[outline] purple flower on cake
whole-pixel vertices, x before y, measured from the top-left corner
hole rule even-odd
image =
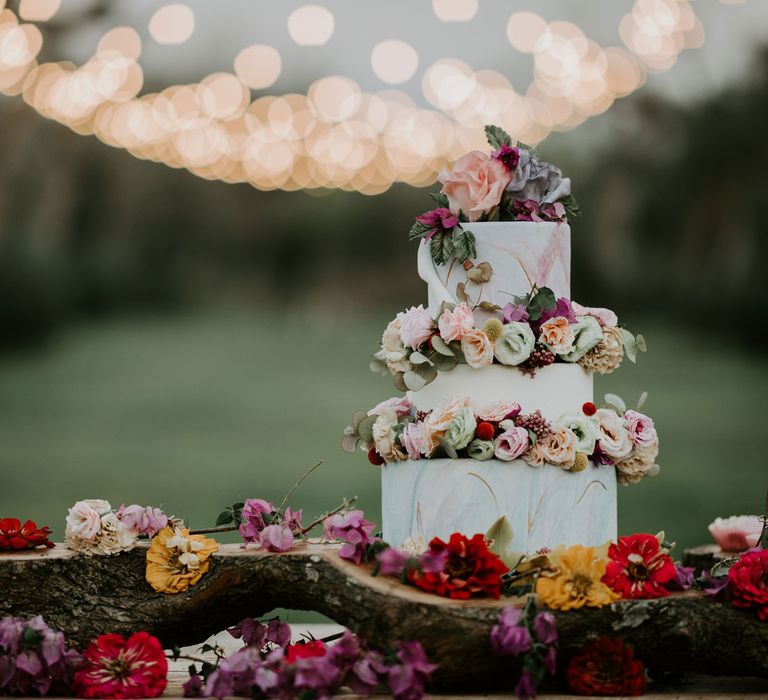
[[[427,454],[431,451],[429,447],[429,438],[427,428],[424,422],[413,422],[406,425],[400,435],[400,442],[407,452],[409,459],[416,460]]]
[[[653,420],[647,416],[634,410],[629,410],[624,415],[625,424],[633,443],[641,447],[648,447],[657,441],[658,437]]]
[[[608,327],[615,327],[618,323],[618,316],[611,310],[606,308],[594,307],[586,307],[572,300],[571,304],[574,311],[577,316],[591,316],[598,320],[601,326]]]
[[[514,199],[512,207],[512,213],[516,221],[535,222],[543,222],[541,215],[539,205],[535,200],[526,200]]]
[[[501,161],[510,173],[516,169],[520,160],[520,150],[516,147],[512,147],[503,143],[500,148],[491,152],[491,157]]]
[[[274,505],[262,499],[246,499],[241,512],[242,521],[239,527],[239,531],[242,538],[245,542],[258,542],[260,532],[267,526],[268,520],[274,510]]]
[[[529,440],[528,431],[524,428],[515,426],[511,426],[497,437],[495,443],[495,457],[503,461],[512,461],[522,456],[528,448],[529,444]]]
[[[541,205],[539,210],[541,218],[545,221],[554,222],[563,222],[566,218],[566,213],[565,206],[560,202],[556,202],[552,203],[545,203]]]
[[[532,675],[528,670],[524,670],[521,674],[520,678],[515,687],[514,691],[518,698],[523,699],[536,698],[536,686]]]
[[[526,306],[523,304],[516,304],[508,303],[502,308],[503,318],[505,323],[520,322],[527,322],[529,318]]]
[[[134,504],[129,506],[121,505],[116,514],[118,518],[124,525],[140,534],[152,537],[165,527],[168,523],[168,517],[163,513],[161,509],[149,506],[146,507]]]
[[[437,551],[433,551],[432,549],[428,549],[421,554],[419,558],[419,566],[424,573],[438,574],[444,572],[446,566],[449,558],[449,551],[447,548]]]
[[[258,542],[261,548],[271,552],[284,552],[290,550],[294,542],[294,537],[290,527],[282,524],[273,524],[267,526],[259,533]]]
[[[438,232],[451,232],[458,224],[458,218],[450,209],[444,208],[436,208],[416,217],[418,222],[430,228],[430,230],[425,234],[424,238],[428,240]]]
[[[572,349],[575,338],[575,334],[567,318],[561,316],[557,316],[549,319],[541,324],[539,340],[544,345],[553,353],[557,355],[562,355],[567,353]]]
[[[611,409],[600,408],[595,415],[598,425],[598,444],[602,453],[614,460],[619,460],[629,455],[633,448],[633,442],[629,432],[625,426],[624,420]]]
[[[438,327],[441,337],[445,342],[449,342],[462,339],[463,335],[474,328],[474,318],[472,312],[466,303],[461,303],[452,309],[446,309],[440,316],[438,320]]]
[[[514,175],[506,189],[517,200],[532,200],[536,203],[545,204],[553,204],[571,193],[571,183],[570,178],[564,178],[560,169],[553,165],[538,159],[526,150],[522,150]]]
[[[365,519],[363,511],[355,509],[329,516],[324,522],[324,539],[340,539],[345,543],[339,551],[339,556],[352,561],[357,564],[361,563],[363,556],[368,545],[378,540],[372,535],[375,525]]]
[[[505,401],[497,401],[487,406],[478,412],[477,416],[481,421],[498,422],[508,418],[512,418],[518,415],[521,411],[521,405],[515,402]]]
[[[369,416],[381,414],[386,409],[394,410],[397,416],[400,417],[410,414],[413,408],[411,403],[406,396],[401,397],[393,397],[381,402],[367,412],[368,417]]]
[[[471,329],[463,334],[461,341],[461,349],[469,366],[476,369],[488,366],[493,363],[494,352],[494,348],[493,344],[488,337],[482,330],[476,329]]]
[[[429,339],[434,331],[434,322],[429,313],[421,304],[417,307],[412,307],[398,314],[397,318],[400,322],[400,336],[404,345],[415,350]]]
[[[438,179],[443,185],[442,191],[448,198],[451,211],[458,216],[462,212],[469,221],[477,221],[500,203],[505,188],[510,182],[512,176],[502,161],[490,157],[479,151],[473,151],[461,157],[454,163],[443,169],[438,175]]]
[[[571,301],[564,297],[559,297],[556,301],[555,307],[543,310],[540,319],[539,323],[543,324],[543,323],[552,318],[561,317],[565,318],[570,323],[575,323],[577,320],[575,312]]]

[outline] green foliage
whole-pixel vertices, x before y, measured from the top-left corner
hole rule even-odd
[[[453,229],[452,240],[455,258],[459,262],[463,262],[469,259],[476,257],[476,242],[474,234],[470,231],[465,230],[458,226]]]
[[[239,502],[227,507],[220,513],[216,519],[215,524],[217,527],[231,524],[240,525],[242,521],[242,510],[244,506],[244,502]]]
[[[520,149],[528,151],[534,158],[539,159],[541,158],[536,148],[530,145],[526,144],[522,142],[518,142],[517,145]]]
[[[410,230],[409,235],[409,240],[411,241],[420,239],[432,230],[429,226],[418,221],[415,221]]]
[[[577,200],[572,194],[570,194],[558,200],[563,205],[569,218],[577,218],[583,216]]]
[[[433,260],[437,265],[446,264],[454,253],[454,244],[451,236],[443,232],[437,232],[430,240],[430,252]]]
[[[436,193],[432,192],[429,195],[437,205],[438,208],[449,208],[449,201],[447,195],[441,192]]]
[[[517,303],[525,303],[528,314],[531,321],[538,321],[541,317],[544,311],[555,308],[557,301],[554,292],[548,287],[536,288],[527,296],[527,301]]]
[[[494,150],[498,150],[504,145],[509,146],[513,146],[513,140],[509,134],[501,128],[493,125],[485,125],[485,131],[486,137],[489,144]]]

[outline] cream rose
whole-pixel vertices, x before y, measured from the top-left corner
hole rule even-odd
[[[657,433],[652,419],[645,415],[634,410],[629,410],[623,415],[626,422],[627,429],[635,445],[642,447],[646,447],[651,445],[657,441]]]
[[[555,430],[549,435],[540,441],[540,448],[542,457],[546,463],[568,470],[572,467],[576,458],[576,448],[578,440],[574,432],[568,428],[560,427]]]
[[[483,421],[499,422],[503,420],[511,414],[516,415],[520,413],[521,408],[518,403],[506,401],[497,401],[487,406],[477,413],[479,419]]]
[[[500,336],[495,343],[494,350],[495,355],[501,364],[515,366],[520,364],[529,358],[535,345],[535,337],[529,325],[522,322],[511,322],[504,325]]]
[[[504,461],[511,461],[520,457],[527,450],[529,443],[529,438],[527,430],[521,427],[513,426],[508,428],[496,438],[494,453],[497,459]]]
[[[476,369],[488,366],[493,363],[494,351],[493,345],[488,337],[483,331],[476,329],[471,329],[462,335],[461,344],[461,348],[467,362],[471,367]]]
[[[606,308],[596,307],[586,307],[572,301],[571,304],[575,314],[578,316],[589,316],[594,318],[599,322],[601,326],[614,327],[618,324],[618,316],[611,310]]]
[[[571,351],[575,338],[575,334],[568,320],[562,316],[549,319],[541,325],[539,340],[542,343],[553,353],[557,355],[564,355]]]
[[[382,349],[380,353],[376,353],[378,358],[384,360],[392,373],[403,372],[410,370],[411,366],[407,358],[405,347],[401,339],[401,325],[399,317],[389,323],[382,337]]]
[[[634,483],[649,475],[655,475],[658,471],[658,467],[654,468],[659,446],[658,440],[656,440],[644,447],[636,446],[628,456],[620,460],[616,461],[615,466],[617,470],[617,476],[619,483],[626,484]]]
[[[401,313],[396,317],[400,320],[400,335],[403,345],[411,348],[415,350],[430,338],[434,330],[434,322],[429,313],[421,304],[417,307],[412,307]]]
[[[538,441],[529,448],[522,456],[522,458],[529,466],[536,467],[544,466],[545,462],[542,449],[541,440],[536,440]]]
[[[595,414],[598,426],[598,443],[602,452],[615,461],[628,456],[633,449],[633,441],[625,425],[624,420],[611,409],[601,408]]]
[[[105,513],[109,512],[110,508],[108,503],[104,501],[97,501],[93,499],[76,502],[69,510],[66,520],[65,534],[74,538],[81,539],[87,541],[93,541],[98,534],[101,527],[101,515],[99,511],[103,509],[103,503],[107,505]],[[94,508],[91,504],[95,504],[98,509]]]
[[[563,416],[557,421],[556,426],[568,429],[574,433],[577,439],[576,446],[576,451],[585,453],[587,455],[593,454],[597,437],[597,423],[591,418],[582,414],[568,414]]]
[[[464,334],[474,328],[474,318],[472,312],[466,303],[462,303],[451,309],[446,309],[440,316],[438,320],[438,327],[441,337],[444,341],[449,342],[456,340],[461,340]]]
[[[473,151],[463,156],[440,172],[437,179],[443,184],[442,192],[448,196],[450,210],[455,214],[463,213],[471,221],[476,221],[499,204],[505,188],[511,179],[511,174],[501,160],[492,158],[479,151]]]
[[[385,462],[391,462],[402,461],[406,459],[406,455],[398,443],[394,428],[397,424],[397,416],[394,410],[390,409],[384,409],[378,416],[372,427],[372,434],[375,448],[378,453]]]
[[[412,410],[412,405],[408,398],[404,396],[402,397],[393,397],[380,403],[368,411],[367,416],[378,415],[385,410],[388,409],[394,410],[398,417],[401,417],[410,414]]]

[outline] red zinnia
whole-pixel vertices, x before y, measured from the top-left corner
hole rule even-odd
[[[570,660],[566,673],[568,686],[572,692],[582,695],[623,696],[637,696],[642,695],[646,687],[647,680],[644,666],[640,660],[635,658],[633,648],[625,644],[621,638],[602,637],[583,648],[581,653]]]
[[[653,598],[667,596],[669,592],[664,585],[676,578],[675,566],[669,555],[662,551],[657,538],[650,534],[637,534],[619,538],[617,543],[611,544],[608,550],[609,560],[602,581],[612,589],[626,598]]]
[[[1,518],[0,523],[0,550],[18,550],[33,549],[40,546],[50,548],[55,545],[48,538],[51,533],[49,526],[38,528],[35,522],[28,520],[23,524],[17,518]]]
[[[764,620],[768,619],[768,548],[743,554],[735,564],[728,571],[728,584],[731,595],[731,601],[734,606],[742,608],[756,608],[759,619]]]
[[[313,640],[304,643],[290,644],[286,647],[284,659],[287,664],[292,664],[301,659],[325,656],[326,652],[325,644],[319,640]]]
[[[138,632],[126,639],[120,634],[104,634],[91,643],[85,652],[83,666],[75,673],[73,687],[77,696],[83,698],[152,698],[160,696],[166,687],[168,666],[166,657],[158,639],[145,632]]]
[[[476,534],[471,539],[459,533],[453,533],[447,543],[436,537],[430,543],[429,548],[432,555],[440,555],[447,551],[446,562],[442,570],[436,573],[413,570],[408,576],[412,583],[423,590],[439,595],[456,599],[467,599],[473,596],[488,596],[499,599],[502,585],[501,576],[508,572],[508,568],[499,557],[490,551],[482,534]]]

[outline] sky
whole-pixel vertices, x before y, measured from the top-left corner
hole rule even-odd
[[[446,23],[437,19],[431,0],[317,0],[334,15],[334,32],[326,44],[318,47],[299,47],[288,34],[287,19],[292,11],[308,3],[294,0],[184,0],[195,14],[195,29],[189,40],[181,46],[163,46],[152,40],[147,23],[157,9],[168,3],[157,0],[134,0],[116,3],[106,19],[84,25],[70,35],[60,57],[83,61],[93,53],[100,36],[113,26],[128,25],[137,29],[144,40],[141,62],[148,82],[159,87],[178,82],[191,82],[217,71],[232,71],[234,58],[244,48],[253,44],[270,44],[282,57],[281,77],[262,94],[302,91],[312,81],[329,74],[342,74],[356,81],[364,91],[374,91],[391,88],[377,77],[371,66],[371,49],[380,41],[394,39],[405,41],[417,50],[419,62],[414,78],[396,87],[410,94],[420,104],[427,106],[421,91],[422,71],[439,58],[457,57],[476,69],[489,68],[505,74],[519,92],[524,92],[532,78],[532,58],[511,47],[506,36],[506,24],[512,13],[531,9],[548,20],[568,20],[579,26],[587,36],[603,46],[622,45],[618,29],[621,18],[634,4],[624,0],[478,0],[478,10],[470,22]],[[747,73],[755,47],[768,41],[768,0],[748,0],[736,4],[719,0],[696,0],[691,5],[703,26],[706,37],[702,48],[683,51],[676,65],[662,75],[650,75],[645,89],[683,100],[703,95]],[[64,0],[60,14],[65,15],[86,4],[88,0]]]

